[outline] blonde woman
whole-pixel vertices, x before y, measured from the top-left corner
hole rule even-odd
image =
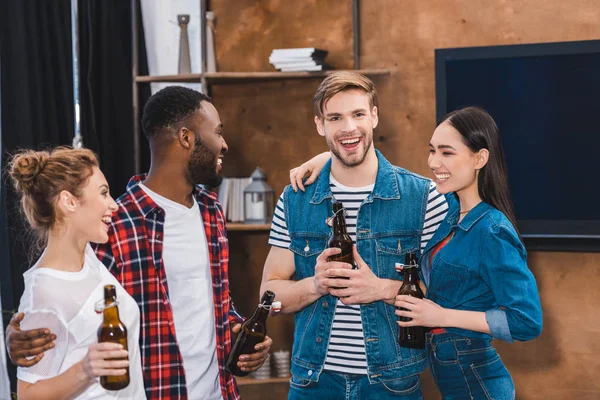
[[[20,400],[47,399],[145,399],[138,342],[139,332],[139,310],[137,304],[96,257],[88,242],[103,243],[107,241],[111,217],[117,206],[109,193],[109,187],[93,152],[83,149],[73,149],[61,147],[50,151],[24,151],[13,157],[10,166],[10,176],[21,199],[22,212],[45,248],[40,258],[24,275],[25,288],[18,311],[26,313],[20,327],[27,329],[44,327],[56,334],[55,347],[46,352],[40,362],[30,367],[18,367],[18,395]],[[103,299],[103,287],[108,284],[116,286],[121,321],[127,326],[129,351],[124,350],[119,343],[97,343],[96,333],[103,316],[94,312],[94,303]],[[129,367],[130,385],[119,391],[107,391],[100,385],[98,377],[124,374]]]

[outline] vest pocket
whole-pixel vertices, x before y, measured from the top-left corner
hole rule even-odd
[[[410,234],[394,235],[376,239],[377,261],[377,273],[378,277],[386,279],[401,279],[401,275],[396,272],[395,267],[395,263],[404,263],[406,254],[411,252],[419,254],[418,234]]]
[[[313,275],[317,257],[326,249],[328,236],[304,235],[294,235],[291,239],[290,247],[289,248],[294,254],[296,270],[296,276],[297,280]]]

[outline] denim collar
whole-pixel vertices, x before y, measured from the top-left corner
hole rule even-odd
[[[375,152],[378,159],[378,170],[374,187],[372,193],[367,197],[366,201],[373,198],[388,199],[400,199],[400,193],[397,179],[395,175],[395,168],[379,151],[375,149]],[[332,197],[330,186],[331,158],[323,168],[315,184],[316,188],[310,204],[320,204],[324,199]]]
[[[484,216],[494,208],[486,202],[482,201],[471,209],[459,223],[457,223],[460,215],[460,207],[457,207],[453,210],[449,211],[447,218],[448,224],[451,226],[456,226],[464,231],[468,231]]]

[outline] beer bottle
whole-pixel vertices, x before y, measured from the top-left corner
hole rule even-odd
[[[327,244],[329,248],[338,248],[343,249],[341,253],[328,257],[328,261],[337,261],[349,263],[354,266],[352,247],[353,243],[351,238],[347,232],[343,206],[342,202],[334,201],[333,206],[332,233]]]
[[[333,204],[332,233],[328,242],[328,248],[338,248],[343,249],[341,253],[328,257],[327,261],[336,261],[348,263],[354,268],[353,250],[352,249],[353,243],[351,238],[347,232],[344,212],[343,203],[338,201],[334,201]],[[340,279],[347,279],[349,278],[337,277]]]
[[[417,257],[415,253],[408,253],[405,258],[405,264],[403,268],[403,283],[398,293],[400,295],[406,295],[422,299],[424,295],[419,285]],[[409,327],[400,327],[399,339],[399,343],[402,347],[415,348],[419,349],[425,347],[425,328],[418,326],[413,326]],[[413,319],[406,317],[400,317],[400,321],[407,322],[411,321]],[[408,311],[404,307],[399,310]]]
[[[226,365],[229,371],[234,375],[242,377],[247,375],[248,371],[242,371],[238,366],[239,356],[243,354],[250,354],[255,352],[254,345],[264,341],[267,331],[266,321],[275,296],[273,292],[267,290],[262,296],[260,303],[251,318],[246,320],[243,324],[240,332],[228,358]]]
[[[124,324],[120,321],[116,298],[116,290],[114,285],[106,285],[104,288],[104,299],[103,322],[99,328],[97,334],[99,342],[109,342],[121,344],[126,351],[128,349],[127,340],[127,330]],[[126,374],[118,376],[101,376],[100,383],[102,387],[108,390],[119,390],[128,386],[130,381],[129,372],[129,368],[127,368]]]

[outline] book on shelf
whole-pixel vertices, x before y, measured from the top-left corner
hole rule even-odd
[[[279,68],[281,72],[291,72],[312,71],[320,71],[328,69],[326,65],[316,65],[312,66],[303,66],[305,67],[291,66],[287,67]]]
[[[318,62],[314,60],[297,60],[299,61],[287,62],[271,62],[271,63],[274,67],[278,69],[283,68],[306,67],[308,67],[320,65],[324,64],[322,62]]]
[[[244,190],[252,180],[248,177],[243,178],[224,178],[218,190],[218,198],[221,205],[227,221],[232,222],[244,222]]]
[[[325,63],[325,58],[329,52],[325,50],[313,48],[299,48],[297,49],[274,49],[269,58],[269,62],[277,69],[283,72],[310,71],[320,71],[331,67]]]
[[[286,49],[274,49],[271,54],[274,56],[281,56],[285,58],[305,57],[324,58],[329,52],[326,50],[315,48],[288,48]]]
[[[289,57],[277,56],[269,55],[269,63],[287,63],[310,62],[314,62],[319,64],[324,63],[325,57],[313,57],[309,56],[305,57]]]

